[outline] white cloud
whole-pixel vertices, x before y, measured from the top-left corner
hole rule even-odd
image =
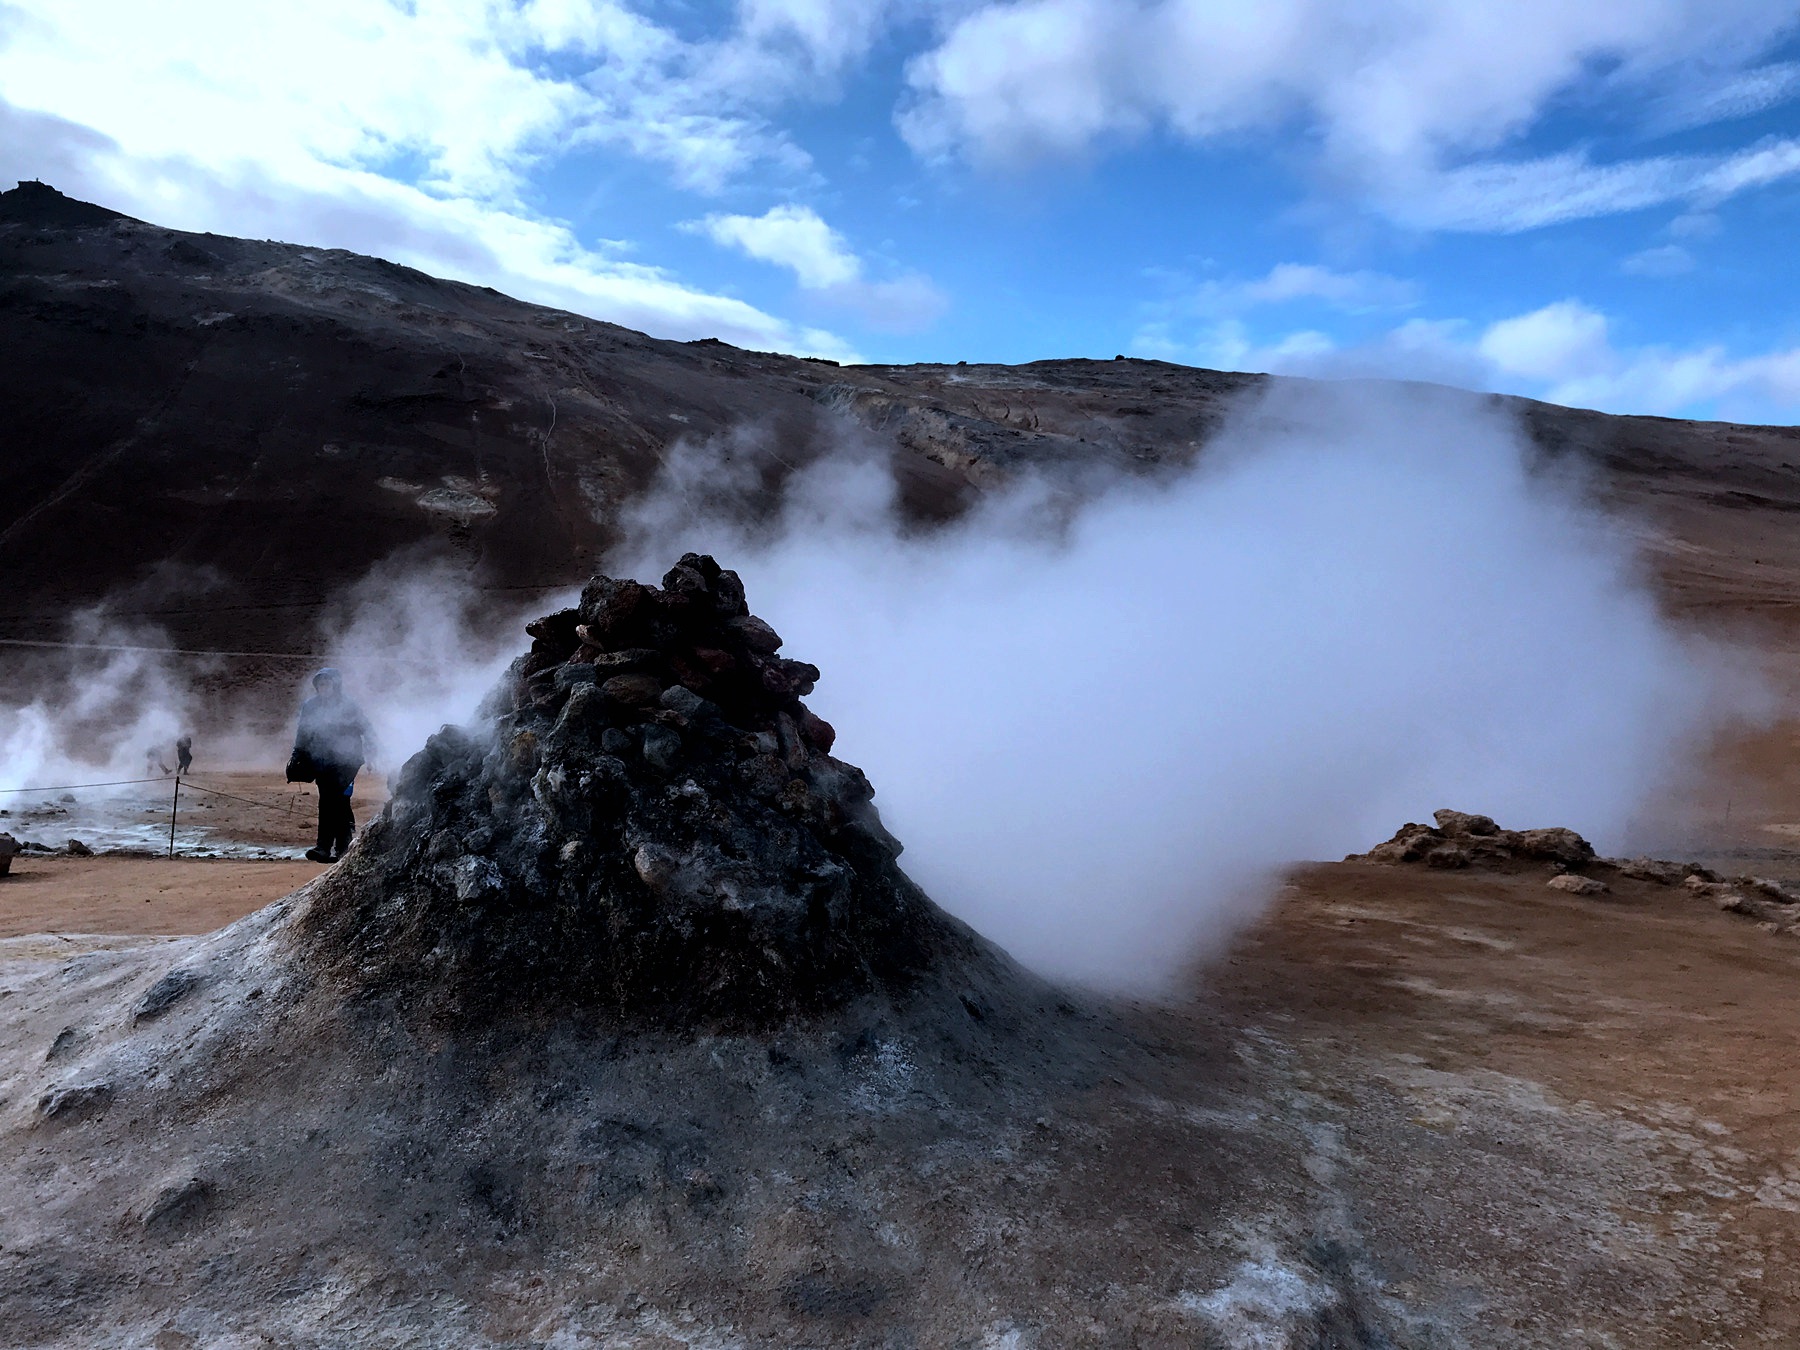
[[[760,216],[715,214],[684,227],[703,233],[721,246],[739,250],[749,257],[791,270],[801,288],[834,305],[859,312],[872,326],[907,332],[928,325],[941,315],[948,301],[929,279],[913,273],[883,283],[865,280],[863,262],[846,240],[810,207],[778,204]]]
[[[1651,127],[1658,132],[1670,132],[1753,115],[1800,96],[1800,62],[1776,62],[1749,71],[1697,72],[1702,77],[1671,91],[1653,104],[1650,120]]]
[[[901,130],[919,152],[1004,162],[1073,154],[1161,127],[1193,141],[1306,128],[1316,137],[1332,175],[1352,183],[1401,223],[1427,228],[1520,229],[1694,195],[1735,192],[1793,171],[1787,143],[1739,156],[1660,158],[1604,166],[1576,152],[1490,165],[1485,158],[1534,125],[1554,99],[1586,84],[1638,90],[1682,72],[1696,88],[1712,87],[1721,107],[1744,107],[1786,89],[1784,67],[1756,66],[1756,59],[1800,23],[1792,5],[1780,0],[1516,0],[1502,7],[1487,0],[1382,0],[1355,6],[1320,0],[988,0],[951,23],[940,44],[908,66],[915,101],[900,117]]]
[[[685,40],[617,0],[319,0],[301,9],[189,0],[171,8],[88,0],[15,0],[0,27],[0,79],[12,124],[55,127],[56,136],[0,137],[0,165],[19,176],[43,176],[133,214],[185,228],[267,234],[296,242],[357,249],[673,337],[717,336],[754,345],[845,357],[854,353],[831,333],[795,327],[740,301],[695,290],[655,267],[625,264],[581,243],[566,225],[528,206],[530,177],[546,162],[584,144],[608,143],[666,166],[678,184],[706,191],[761,162],[789,174],[806,168],[805,156],[764,122],[758,108],[851,61],[868,35],[845,37],[824,0],[746,3],[741,25],[712,40]]]
[[[1314,301],[1345,312],[1355,313],[1408,307],[1418,301],[1418,289],[1413,282],[1371,271],[1338,272],[1324,266],[1289,262],[1275,265],[1264,277],[1248,281],[1214,281],[1200,286],[1193,303],[1202,312],[1234,314],[1261,307],[1303,301]]]
[[[0,102],[0,180],[42,175],[67,192],[176,228],[219,231],[371,253],[441,276],[494,286],[510,294],[676,339],[716,336],[746,346],[855,361],[856,351],[830,331],[791,324],[739,300],[688,287],[662,269],[618,260],[584,246],[567,226],[474,198],[443,197],[371,172],[318,164],[288,165],[284,175],[241,163],[221,169],[179,156],[152,159],[125,155],[115,143],[86,127],[41,114],[25,113]]]
[[[825,289],[859,279],[862,265],[843,238],[810,208],[800,206],[778,205],[761,216],[714,214],[696,225],[716,243],[737,249],[757,260],[792,269],[800,286],[810,289]]]
[[[1605,410],[1671,414],[1702,410],[1724,402],[1755,414],[1800,411],[1800,348],[1734,358],[1718,343],[1684,350],[1659,345],[1620,349],[1612,342],[1608,318],[1574,300],[1563,300],[1530,313],[1490,325],[1476,346],[1491,363],[1499,380],[1534,389],[1552,402]]]
[[[1572,300],[1566,300],[1490,325],[1476,343],[1477,351],[1504,373],[1544,381],[1565,381],[1597,374],[1610,360],[1606,317]]]
[[[1291,333],[1271,344],[1260,344],[1252,338],[1247,325],[1240,319],[1228,318],[1202,328],[1190,341],[1177,338],[1166,323],[1148,324],[1134,336],[1130,348],[1136,356],[1195,364],[1215,370],[1292,373],[1306,368],[1336,350],[1336,343],[1326,334],[1316,330],[1302,330]]]
[[[1491,323],[1478,331],[1466,321],[1412,319],[1369,341],[1346,347],[1319,330],[1301,330],[1267,342],[1257,341],[1239,319],[1224,320],[1184,340],[1163,324],[1149,325],[1137,335],[1132,348],[1136,354],[1224,369],[1331,378],[1366,377],[1429,381],[1526,395],[1561,404],[1619,413],[1722,417],[1728,420],[1787,422],[1800,414],[1800,347],[1735,357],[1718,343],[1682,349],[1661,345],[1621,346],[1615,342],[1609,317],[1575,299],[1566,299]]]
[[[1691,253],[1677,243],[1644,249],[1624,259],[1620,264],[1621,270],[1627,274],[1663,278],[1684,274],[1693,270],[1695,261]]]
[[[1609,164],[1595,163],[1582,151],[1520,161],[1486,161],[1418,176],[1414,181],[1385,189],[1387,213],[1398,222],[1420,229],[1513,233],[1564,222],[1642,209],[1680,200],[1711,207],[1738,193],[1800,173],[1800,140],[1775,140],[1729,155],[1655,156]]]

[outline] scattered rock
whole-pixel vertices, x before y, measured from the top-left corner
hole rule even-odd
[[[89,1034],[74,1027],[65,1027],[57,1034],[45,1056],[46,1062],[53,1062],[77,1049],[89,1039]]]
[[[1531,860],[1551,862],[1573,867],[1596,861],[1596,854],[1591,844],[1573,830],[1559,827],[1526,830],[1519,832],[1509,842],[1515,855]]]
[[[175,969],[162,976],[146,993],[133,1012],[133,1023],[153,1020],[161,1016],[201,984],[201,975],[187,969]]]
[[[112,1098],[114,1090],[109,1082],[96,1081],[58,1086],[45,1093],[39,1100],[38,1109],[42,1119],[76,1119],[102,1111]]]
[[[79,839],[72,838],[66,841],[65,850],[69,855],[79,857],[93,857],[93,850]]]
[[[1423,861],[1433,866],[1499,865],[1509,863],[1548,863],[1569,867],[1580,867],[1597,861],[1593,847],[1575,831],[1558,827],[1514,831],[1499,828],[1490,817],[1445,809],[1434,812],[1435,827],[1413,822],[1406,823],[1391,839],[1361,855],[1352,855],[1346,860],[1393,864]],[[1450,845],[1451,851],[1435,858],[1439,850]]]
[[[1739,883],[1755,891],[1763,897],[1783,905],[1800,905],[1800,896],[1782,886],[1779,882],[1764,878],[1744,877],[1738,879]]]
[[[211,1207],[214,1189],[208,1181],[198,1176],[184,1176],[166,1181],[156,1189],[140,1213],[140,1224],[146,1230],[170,1229],[198,1219]]]
[[[1645,881],[1660,885],[1671,886],[1681,881],[1686,869],[1677,864],[1646,858],[1637,858],[1626,860],[1607,859],[1603,861],[1617,871],[1619,875],[1632,879]]]
[[[1390,839],[1359,855],[1350,855],[1345,861],[1394,865],[1422,863],[1435,868],[1483,867],[1517,872],[1522,866],[1549,867],[1557,873],[1546,883],[1553,889],[1576,895],[1599,895],[1612,889],[1595,872],[1661,886],[1680,885],[1694,897],[1711,901],[1721,910],[1751,917],[1770,932],[1800,933],[1800,894],[1774,879],[1745,876],[1727,878],[1697,863],[1684,864],[1645,857],[1629,859],[1598,858],[1590,843],[1572,829],[1553,827],[1516,831],[1500,828],[1490,817],[1446,809],[1434,812],[1434,826],[1409,821]]]
[[[1572,873],[1566,873],[1551,878],[1547,884],[1549,888],[1575,895],[1584,896],[1595,895],[1608,892],[1609,887],[1595,878],[1583,876]]]

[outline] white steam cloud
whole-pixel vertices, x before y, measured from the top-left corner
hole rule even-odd
[[[1360,850],[1440,805],[1485,812],[1513,825],[1566,824],[1613,848],[1689,743],[1713,724],[1723,694],[1714,661],[1662,623],[1623,537],[1580,501],[1574,485],[1531,474],[1522,433],[1506,415],[1466,395],[1410,387],[1280,383],[1208,444],[1201,465],[1173,483],[1112,483],[1070,513],[1041,484],[1001,495],[955,526],[921,533],[900,527],[891,478],[879,453],[846,452],[791,479],[775,529],[743,526],[717,445],[674,456],[665,489],[641,505],[622,569],[653,576],[687,548],[711,551],[744,575],[753,607],[825,674],[810,704],[839,728],[839,753],[869,770],[886,823],[907,845],[906,868],[942,904],[1045,972],[1125,987],[1155,987],[1248,915],[1284,863]]]
[[[520,647],[522,623],[556,605],[538,596],[516,607],[496,606],[490,596],[473,587],[465,572],[450,565],[397,558],[376,569],[341,596],[324,627],[325,664],[341,670],[347,695],[363,709],[376,736],[370,760],[378,771],[393,772],[444,724],[469,722],[482,698],[494,687]],[[307,684],[297,692],[296,703],[312,692]]]
[[[160,630],[128,623],[103,606],[74,615],[65,637],[70,646],[50,657],[58,677],[38,679],[22,700],[0,700],[0,810],[30,802],[24,790],[146,778],[148,756],[173,765],[175,740],[188,727],[189,687],[154,649],[168,646]]]

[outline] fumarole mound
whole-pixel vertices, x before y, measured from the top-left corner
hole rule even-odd
[[[669,1026],[696,1023],[758,1024],[838,1006],[861,993],[901,990],[934,960],[970,955],[972,936],[932,904],[895,865],[901,845],[881,826],[864,773],[831,755],[834,731],[801,702],[819,677],[817,667],[780,656],[781,637],[749,611],[740,579],[708,557],[686,554],[659,587],[596,576],[578,606],[529,624],[533,645],[487,702],[479,731],[444,728],[402,770],[390,806],[321,889],[303,925],[311,960],[368,992],[412,991],[446,1011],[483,1012],[500,1003],[586,1007]]]

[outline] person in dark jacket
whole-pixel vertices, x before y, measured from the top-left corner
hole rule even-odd
[[[341,858],[348,849],[355,827],[352,800],[355,776],[373,751],[370,726],[359,708],[344,695],[341,674],[333,668],[325,668],[314,677],[315,696],[306,700],[300,709],[294,753],[310,761],[319,795],[318,844],[304,855],[314,862],[331,863]]]

